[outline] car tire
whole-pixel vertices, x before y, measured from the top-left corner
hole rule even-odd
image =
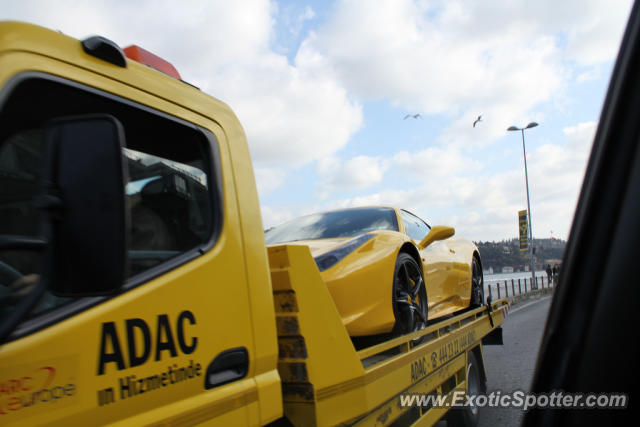
[[[467,427],[473,427],[477,425],[479,421],[479,407],[475,405],[469,406],[452,408],[447,415],[447,425]],[[482,381],[480,370],[474,351],[467,352],[467,392],[468,396],[477,395],[485,391],[485,387]]]
[[[471,292],[469,308],[476,308],[482,306],[484,303],[484,287],[483,272],[479,262],[474,255],[472,262]]]
[[[393,310],[395,318],[395,323],[392,334],[396,336],[402,335],[422,329],[427,326],[428,318],[428,309],[426,287],[420,266],[412,256],[406,253],[401,252],[396,261],[392,290],[392,294]]]

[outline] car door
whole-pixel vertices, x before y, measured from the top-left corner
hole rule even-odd
[[[452,253],[450,248],[446,239],[441,241],[436,241],[419,252],[422,258],[424,279],[426,283],[429,313],[430,318],[439,316],[457,286],[458,280],[457,276],[453,268]],[[425,221],[413,214],[405,210],[400,210],[405,233],[414,240],[416,245],[427,235],[431,228]]]
[[[464,308],[469,304],[471,279],[472,275],[472,266],[473,248],[471,242],[463,238],[453,237],[446,240],[452,256],[453,268],[457,277],[457,285],[454,292],[457,297],[454,302],[458,305],[458,308]]]

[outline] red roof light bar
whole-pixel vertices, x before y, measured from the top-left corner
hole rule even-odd
[[[144,49],[136,45],[132,45],[123,49],[126,57],[130,59],[153,68],[181,81],[181,77],[176,68],[171,63]]]

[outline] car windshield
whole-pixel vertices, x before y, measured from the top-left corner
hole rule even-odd
[[[359,208],[355,209],[347,209],[309,215],[295,219],[266,231],[266,244],[273,244],[292,241],[331,238],[352,237],[366,232],[378,230],[386,230],[399,231],[395,211],[390,208]]]

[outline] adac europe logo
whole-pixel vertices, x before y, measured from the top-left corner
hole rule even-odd
[[[0,378],[0,420],[5,416],[15,413],[20,413],[38,407],[43,407],[50,404],[65,401],[70,401],[76,394],[76,385],[68,378],[63,378],[57,368],[55,363],[48,363],[26,368],[11,370],[18,373],[7,377],[5,373]]]

